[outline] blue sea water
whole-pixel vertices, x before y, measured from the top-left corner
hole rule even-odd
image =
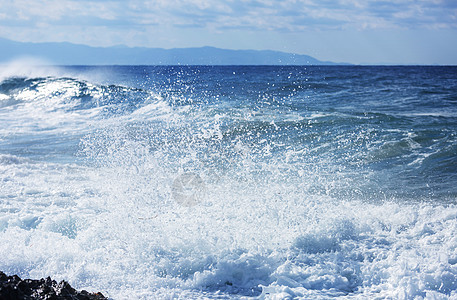
[[[57,280],[66,279],[74,288],[100,292],[114,299],[385,299],[454,299],[457,294],[457,67],[383,66],[160,66],[33,67],[22,64],[0,66],[0,270],[26,278],[52,277]]]

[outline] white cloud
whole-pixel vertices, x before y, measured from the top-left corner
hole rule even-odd
[[[50,24],[70,18],[74,19],[86,17],[83,21],[99,19],[103,20],[142,24],[159,23],[171,26],[196,25],[200,27],[221,28],[234,26],[238,23],[241,28],[247,27],[261,30],[265,29],[276,30],[294,30],[298,31],[308,28],[326,29],[331,28],[345,28],[349,27],[359,29],[367,27],[375,28],[380,27],[410,27],[425,26],[436,23],[453,28],[457,27],[455,20],[457,16],[457,2],[453,0],[397,0],[393,1],[355,0],[260,0],[256,1],[236,0],[221,1],[213,0],[180,0],[118,1],[114,0],[106,1],[47,0],[39,1],[19,0],[7,1],[3,0],[1,19],[28,22],[45,22]],[[81,26],[91,26],[91,23],[82,23]]]
[[[174,36],[178,31],[187,32],[193,28],[203,34],[216,34],[235,30],[249,32],[277,32],[302,33],[311,31],[344,30],[443,28],[457,29],[457,0],[395,0],[389,1],[367,0],[172,0],[98,0],[43,0],[39,1],[19,0],[0,0],[0,29],[3,37],[32,41],[67,41],[97,45],[125,44],[130,45],[146,45],[162,39],[176,40],[178,35]]]

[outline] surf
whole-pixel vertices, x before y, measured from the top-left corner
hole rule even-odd
[[[443,93],[423,93],[424,85],[436,86],[442,83],[434,69],[407,67],[402,68],[344,67],[181,67],[66,67],[46,73],[8,75],[0,81],[0,249],[0,270],[23,278],[50,277],[58,281],[65,280],[76,288],[100,292],[115,299],[179,297],[190,298],[367,298],[455,297],[457,277],[455,227],[457,223],[456,190],[453,186],[456,144],[454,109],[447,103],[456,86],[443,87]],[[386,91],[386,84],[400,72],[404,76]],[[441,68],[442,77],[456,76],[453,69]],[[424,113],[423,103],[434,104],[432,113]]]

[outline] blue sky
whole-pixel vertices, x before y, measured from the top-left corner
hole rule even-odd
[[[95,46],[107,46],[118,45],[172,48],[210,46],[231,49],[267,49],[311,55],[317,59],[360,64],[457,64],[457,0],[404,0],[384,1],[362,0],[228,0],[224,1],[206,0],[104,0],[97,1],[85,0],[0,0],[0,37],[29,42],[59,42],[64,41]]]

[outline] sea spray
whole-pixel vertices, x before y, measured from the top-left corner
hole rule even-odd
[[[77,289],[96,290],[114,299],[179,297],[186,298],[225,298],[258,297],[267,299],[298,298],[451,298],[456,296],[457,257],[455,188],[456,141],[455,68],[439,67],[67,67],[44,76],[10,74],[0,82],[0,250],[0,270],[28,278],[52,277],[59,281],[64,279]]]

